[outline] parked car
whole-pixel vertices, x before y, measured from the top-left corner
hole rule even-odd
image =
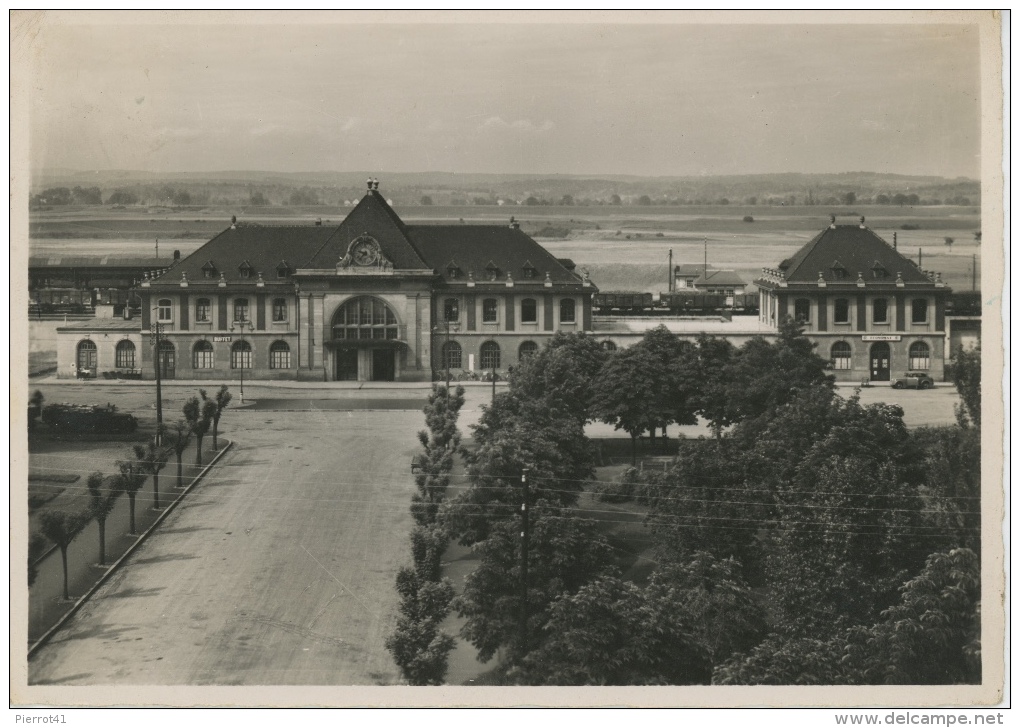
[[[934,380],[927,374],[920,372],[907,372],[905,376],[895,379],[892,383],[892,388],[897,389],[919,389],[923,390],[933,388],[934,386]]]

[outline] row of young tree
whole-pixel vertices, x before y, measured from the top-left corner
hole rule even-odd
[[[37,556],[45,549],[47,539],[60,549],[63,569],[63,599],[69,600],[67,553],[72,542],[93,520],[97,521],[99,542],[98,565],[106,566],[106,522],[120,497],[126,495],[129,502],[129,535],[136,536],[136,497],[147,479],[151,476],[153,510],[160,510],[159,477],[172,458],[176,456],[176,488],[184,489],[183,454],[194,438],[196,446],[196,466],[202,466],[203,439],[212,431],[213,451],[218,451],[218,429],[221,416],[233,398],[226,385],[222,385],[210,398],[205,390],[199,390],[199,395],[186,401],[182,409],[183,418],[160,428],[159,434],[151,437],[143,444],[132,446],[132,456],[116,463],[117,473],[109,477],[98,470],[87,477],[88,498],[82,506],[71,509],[50,509],[40,514],[40,531],[30,537],[28,572],[28,585],[32,586],[38,574]]]
[[[484,409],[466,457],[469,485],[439,506],[438,520],[447,535],[473,547],[481,561],[452,605],[465,620],[461,635],[476,647],[482,661],[497,657],[503,680],[519,684],[951,683],[980,681],[979,582],[980,504],[979,397],[964,397],[957,426],[907,430],[899,407],[838,397],[822,360],[796,326],[785,324],[776,342],[754,339],[739,348],[707,336],[690,350],[664,329],[654,330],[633,347],[608,354],[585,335],[559,335],[512,373],[509,389]],[[592,445],[583,432],[586,422],[602,420],[636,436],[700,416],[710,424],[714,436],[682,442],[678,457],[663,475],[630,473],[628,491],[646,514],[655,545],[654,570],[646,581],[625,580],[616,564],[622,546],[606,538],[597,507],[579,505],[582,493],[595,493]],[[521,508],[529,510],[531,529],[527,563],[522,559]],[[519,486],[526,469],[530,488]],[[972,356],[957,368],[974,367]]]

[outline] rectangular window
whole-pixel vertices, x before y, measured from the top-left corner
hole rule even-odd
[[[521,301],[521,323],[537,323],[537,303],[535,299],[528,298]]]
[[[447,298],[444,302],[444,322],[453,323],[459,321],[459,303],[457,299],[453,298]]]
[[[234,300],[234,315],[233,320],[239,322],[249,320],[249,315],[248,299],[239,298]]]
[[[485,299],[483,302],[483,323],[496,323],[498,320],[498,303],[496,299]]]
[[[810,300],[808,299],[800,298],[795,300],[795,319],[797,323],[808,323],[810,320]]]
[[[170,299],[160,299],[157,308],[157,322],[172,322],[172,303]]]
[[[927,299],[915,299],[912,301],[911,312],[911,322],[915,324],[920,324],[927,323],[928,319],[928,303]]]
[[[211,321],[211,305],[209,299],[199,299],[196,303],[195,320],[198,323],[207,323]]]
[[[846,324],[850,323],[850,311],[849,300],[844,298],[835,299],[834,305],[833,322],[837,324]]]
[[[575,323],[575,303],[574,299],[562,299],[560,302],[560,323]]]
[[[283,322],[287,321],[287,304],[286,299],[279,298],[273,299],[272,318],[273,322]]]
[[[888,323],[888,303],[886,299],[876,299],[873,304],[873,323]]]
[[[290,369],[290,353],[289,349],[271,349],[270,354],[270,369]]]

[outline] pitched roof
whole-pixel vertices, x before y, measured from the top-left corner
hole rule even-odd
[[[675,275],[687,277],[696,276],[700,275],[705,268],[705,264],[685,263],[674,266]],[[708,270],[712,270],[712,266],[708,265]]]
[[[247,260],[254,271],[253,280],[261,272],[267,284],[277,280],[276,269],[282,257],[292,261],[306,261],[333,236],[337,233],[338,228],[313,225],[266,226],[240,223],[235,227],[231,227],[223,231],[179,263],[171,272],[158,279],[162,283],[177,283],[183,272],[190,282],[199,282],[205,278],[203,270],[210,261],[215,267],[214,278],[218,280],[221,273],[227,282],[241,282],[240,265]]]
[[[170,267],[176,262],[173,258],[135,257],[110,255],[106,256],[39,255],[29,257],[29,268],[87,268],[92,267],[157,269]]]
[[[426,263],[408,236],[408,229],[378,191],[370,190],[347,216],[336,230],[336,234],[311,256],[296,263],[298,268],[324,269],[334,267],[347,254],[350,244],[361,235],[369,234],[379,243],[382,253],[393,265],[395,270],[421,270],[435,267]]]
[[[694,286],[745,286],[746,284],[742,277],[733,270],[721,270],[709,268],[705,274],[697,277],[694,282]]]
[[[525,280],[524,268],[528,264],[537,271],[533,281],[544,282],[547,274],[553,283],[580,283],[580,277],[570,271],[544,248],[517,227],[491,225],[407,225],[408,234],[431,268],[436,269],[445,281],[451,280],[446,269],[453,260],[461,271],[460,282],[466,281],[469,271],[478,282],[486,280],[486,269],[492,262],[499,270],[499,279],[504,281],[508,272],[515,282]]]
[[[869,228],[856,225],[836,225],[825,228],[794,255],[779,265],[789,283],[817,283],[820,273],[827,282],[856,282],[859,273],[870,283],[876,281],[872,270],[883,269],[887,272],[887,282],[893,283],[899,273],[905,283],[930,283],[929,278],[919,270],[916,264],[901,254]],[[839,279],[833,269],[841,266],[846,272],[846,278]]]

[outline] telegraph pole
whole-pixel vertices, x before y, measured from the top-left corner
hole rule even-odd
[[[161,326],[157,319],[153,319],[150,329],[150,343],[154,348],[155,373],[156,381],[156,413],[157,425],[155,438],[157,446],[162,446],[162,407],[161,384],[162,353],[160,336],[161,332]],[[158,307],[154,310],[158,311]]]
[[[669,255],[668,278],[668,292],[673,292],[674,279],[673,264],[673,250],[669,248]]]
[[[522,655],[527,652],[528,582],[528,566],[530,529],[528,505],[529,497],[529,490],[528,477],[529,469],[525,468],[522,472],[521,480],[522,484],[521,521],[522,528],[521,537],[520,590],[519,635],[520,647]]]
[[[976,254],[972,254],[972,291],[976,291]]]
[[[493,404],[496,394],[496,367],[494,362],[492,369],[492,400]]]

